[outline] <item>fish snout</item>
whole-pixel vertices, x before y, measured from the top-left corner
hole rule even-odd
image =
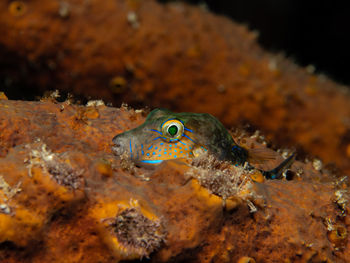
[[[120,135],[116,135],[112,140],[112,142],[115,144],[112,146],[112,150],[115,155],[122,155],[123,153],[128,151],[129,145],[129,139],[124,136],[124,134],[118,134]]]

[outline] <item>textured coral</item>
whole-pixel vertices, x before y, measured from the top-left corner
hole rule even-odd
[[[256,43],[256,34],[222,17],[216,16],[204,10],[178,3],[166,5],[160,5],[154,1],[122,0],[81,0],[49,1],[32,0],[28,1],[0,1],[0,54],[2,58],[1,74],[7,93],[12,98],[14,87],[25,87],[20,90],[21,96],[32,95],[34,89],[40,96],[44,90],[57,88],[87,97],[100,98],[118,104],[123,101],[133,105],[162,106],[173,110],[212,113],[229,127],[248,123],[262,130],[275,143],[281,146],[296,147],[301,155],[316,155],[328,163],[333,162],[345,171],[350,172],[350,110],[348,92],[323,76],[312,75],[307,69],[299,68],[279,55],[273,55],[261,50]]]
[[[345,179],[336,179],[324,171],[316,171],[311,163],[305,164],[297,162],[292,166],[293,179],[256,182],[260,175],[247,173],[242,168],[229,166],[208,157],[187,163],[178,160],[165,162],[151,170],[136,166],[125,158],[118,158],[111,153],[111,140],[116,134],[139,125],[144,121],[144,112],[106,107],[100,102],[90,102],[88,107],[73,105],[68,102],[58,104],[52,99],[36,102],[11,101],[4,99],[0,101],[1,148],[0,169],[0,261],[12,263],[19,262],[113,262],[143,259],[148,262],[285,262],[346,262],[350,255],[348,207],[348,190]]]

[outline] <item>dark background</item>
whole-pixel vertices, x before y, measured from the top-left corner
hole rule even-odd
[[[322,73],[343,84],[350,85],[350,68],[348,64],[350,59],[350,9],[347,4],[347,1],[331,1],[322,0],[318,1],[296,0],[246,0],[242,1],[232,0],[187,0],[186,2],[193,4],[204,4],[210,10],[230,17],[234,20],[245,24],[252,30],[257,30],[259,33],[259,43],[266,49],[273,52],[281,52],[301,66],[313,65],[316,69],[316,73]],[[161,2],[171,2],[166,0],[158,0]]]

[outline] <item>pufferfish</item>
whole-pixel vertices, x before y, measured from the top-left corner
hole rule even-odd
[[[115,155],[120,155],[127,153],[131,160],[138,165],[156,165],[166,160],[182,158],[190,159],[196,157],[202,153],[207,151],[215,156],[218,160],[228,161],[235,165],[245,165],[253,169],[254,167],[250,164],[250,160],[256,159],[256,153],[238,145],[224,126],[220,121],[211,115],[206,113],[175,113],[165,109],[154,109],[147,117],[144,123],[138,127],[115,136],[112,140],[114,144],[112,148]],[[294,161],[295,154],[292,154],[275,168],[268,171],[260,170],[265,177],[269,179],[275,179],[280,178],[284,170],[288,168]],[[267,159],[271,158],[268,155]]]

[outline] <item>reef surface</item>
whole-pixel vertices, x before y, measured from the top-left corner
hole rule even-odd
[[[58,103],[52,98],[36,102],[16,101],[7,100],[3,94],[0,104],[0,261],[8,263],[27,262],[117,262],[121,261],[150,262],[255,262],[330,262],[349,262],[350,251],[348,234],[350,230],[347,184],[346,178],[336,178],[313,163],[295,162],[284,180],[265,180],[257,173],[248,173],[242,168],[219,162],[210,156],[205,156],[188,163],[180,160],[166,161],[154,169],[147,169],[136,166],[125,158],[114,156],[111,151],[111,140],[117,134],[139,125],[145,120],[146,111],[107,107],[100,101],[92,101],[86,106],[78,106],[68,102]],[[254,138],[240,138],[248,143],[253,142],[258,145]]]
[[[313,74],[313,67],[300,68],[280,54],[272,54],[262,50],[256,43],[257,33],[249,31],[246,27],[233,22],[226,18],[215,15],[201,8],[178,3],[162,5],[152,0],[145,1],[133,0],[66,0],[48,1],[32,0],[28,1],[0,1],[0,37],[1,75],[7,95],[11,98],[16,88],[22,95],[40,95],[49,88],[112,102],[117,105],[123,102],[133,105],[164,107],[174,111],[207,112],[218,118],[228,127],[249,124],[261,130],[278,147],[296,147],[300,156],[317,156],[327,163],[334,163],[343,171],[350,172],[350,116],[349,91],[324,76]]]

